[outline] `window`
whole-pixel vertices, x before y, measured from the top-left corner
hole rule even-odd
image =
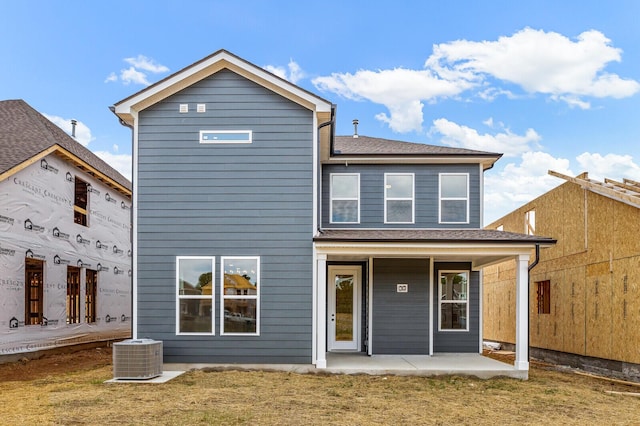
[[[41,324],[43,320],[43,283],[44,261],[38,259],[26,258],[25,261],[25,325],[30,325]]]
[[[385,223],[414,223],[414,174],[404,173],[406,174],[395,174],[385,173],[385,204],[384,219]]]
[[[439,223],[469,223],[469,184],[468,186],[469,175],[461,173],[457,174],[449,173],[442,173],[439,175],[440,183],[439,188],[440,196],[439,212],[440,216]]]
[[[222,317],[221,324],[221,334],[259,334],[259,299],[260,261],[259,257],[222,257],[221,266],[223,273],[221,277],[222,282],[221,286],[222,292],[221,305]]]
[[[67,316],[66,323],[71,324],[80,323],[80,268],[72,266],[67,266],[67,295],[66,302]]]
[[[545,281],[537,282],[536,284],[537,290],[538,314],[551,314],[550,305],[550,280]]]
[[[214,317],[213,313],[214,299],[213,283],[215,257],[184,256],[177,259],[176,275],[178,304],[176,315],[177,334],[214,334]]]
[[[200,132],[200,143],[203,144],[227,143],[240,144],[248,144],[252,143],[252,130],[223,130],[219,131],[213,130],[204,130]]]
[[[468,292],[468,281],[469,273],[466,271],[440,271],[439,288],[439,331],[469,331],[468,316],[469,307]]]
[[[535,219],[535,210],[532,210],[525,212],[525,233],[528,235],[535,235],[536,220]]]
[[[74,211],[74,222],[84,226],[88,226],[88,220],[87,222],[88,212],[88,184],[76,176],[75,179]]]
[[[330,223],[359,223],[359,197],[360,193],[359,186],[359,174],[331,174],[330,191],[330,206],[331,212]]]
[[[88,269],[86,271],[86,280],[85,285],[86,289],[85,294],[85,322],[92,323],[96,322],[97,290],[97,271]]]

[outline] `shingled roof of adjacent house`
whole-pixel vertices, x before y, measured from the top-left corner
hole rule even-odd
[[[80,169],[122,192],[131,195],[131,182],[121,174],[29,105],[23,99],[0,101],[0,159],[0,177],[18,170],[22,165],[53,152],[71,161]]]
[[[500,158],[503,154],[467,149],[432,145],[420,143],[415,143],[358,135],[358,137],[348,136],[335,136],[334,141],[334,155],[417,155],[440,156],[463,156],[486,157]]]
[[[370,242],[410,242],[433,243],[513,243],[550,245],[556,243],[555,239],[541,236],[521,234],[510,232],[487,229],[402,229],[384,230],[324,229],[314,236],[314,241]]]

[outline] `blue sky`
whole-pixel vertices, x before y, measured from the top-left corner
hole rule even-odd
[[[485,173],[485,224],[490,222],[563,182],[547,174],[549,168],[573,176],[587,170],[591,178],[640,179],[640,34],[638,1],[399,1],[214,1],[60,1],[0,1],[0,99],[22,99],[70,132],[70,119],[78,119],[77,139],[130,178],[131,134],[107,108],[114,103],[222,48],[282,76],[337,104],[337,135],[352,134],[352,119],[359,118],[358,132],[363,135],[505,153],[493,169]]]

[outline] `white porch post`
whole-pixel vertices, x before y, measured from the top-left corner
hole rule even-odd
[[[317,350],[316,357],[316,368],[326,368],[326,295],[327,283],[326,268],[327,258],[326,254],[318,254],[316,258],[317,262],[317,286],[316,307],[317,317],[315,322],[316,326],[316,336],[317,340],[315,345]]]
[[[529,327],[529,297],[528,278],[529,255],[518,255],[516,259],[516,332],[515,365],[516,370],[529,370],[528,352],[529,344],[529,337],[528,333]]]

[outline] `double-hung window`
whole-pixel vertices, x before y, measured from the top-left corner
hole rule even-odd
[[[221,264],[221,287],[222,291],[221,304],[221,334],[259,335],[260,261],[260,257],[221,257]]]
[[[468,271],[440,271],[439,276],[439,331],[469,331],[469,325],[468,316],[469,312],[469,282],[468,284],[469,275]]]
[[[439,223],[469,223],[469,175],[466,173],[441,173],[439,176]]]
[[[176,260],[177,303],[178,307],[176,314],[177,334],[214,334],[214,317],[213,313],[214,299],[213,283],[215,267],[215,257],[187,256],[178,256]]]
[[[331,223],[359,223],[360,219],[359,212],[360,182],[360,178],[359,174],[330,174],[330,207],[331,211],[330,220]]]
[[[384,192],[385,196],[384,219],[384,223],[414,223],[414,173],[385,173],[384,177],[385,181]]]

